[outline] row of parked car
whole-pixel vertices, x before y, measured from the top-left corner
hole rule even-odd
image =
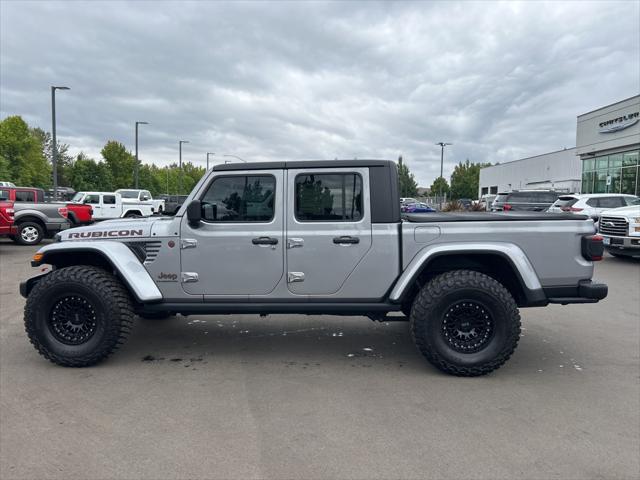
[[[149,190],[121,189],[111,192],[76,192],[70,200],[60,202],[50,201],[44,189],[29,187],[17,187],[3,182],[0,187],[0,236],[7,236],[17,243],[25,245],[34,245],[40,243],[43,238],[53,237],[57,232],[71,227],[84,225],[103,220],[132,217],[144,217],[159,214],[175,214],[187,196],[169,195],[154,200]]]

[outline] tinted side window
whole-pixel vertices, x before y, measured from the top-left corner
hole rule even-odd
[[[35,195],[33,191],[19,190],[15,190],[15,201],[18,202],[34,202],[35,200]]]
[[[595,198],[591,198],[586,201],[586,204],[591,207],[597,208],[598,206],[598,199],[597,197]]]
[[[256,175],[246,176],[239,176],[219,177],[214,180],[202,200],[203,219],[209,221],[260,222],[270,221],[274,216],[274,206],[276,182],[275,177],[268,175],[260,176]]]
[[[99,204],[99,195],[87,195],[84,200],[84,203],[93,204]]]
[[[103,204],[114,204],[116,203],[115,199],[115,195],[104,195],[103,198]]]
[[[362,180],[359,174],[351,173],[347,174],[306,174],[298,175],[295,180],[295,214],[297,219],[303,221],[359,221],[363,216],[362,193]]]
[[[622,197],[600,197],[599,200],[599,208],[615,208],[620,207],[625,205],[623,201]]]
[[[533,201],[532,197],[526,192],[514,192],[510,194],[508,198],[508,202],[513,202],[528,203]]]

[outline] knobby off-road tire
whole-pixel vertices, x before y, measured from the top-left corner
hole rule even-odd
[[[434,278],[420,290],[414,301],[411,312],[410,323],[412,336],[417,347],[430,363],[444,372],[458,376],[479,376],[492,372],[504,364],[512,354],[517,346],[520,334],[520,315],[516,304],[512,296],[504,286],[493,278],[478,272],[466,270],[457,270],[442,274]]]
[[[63,366],[74,367],[83,367],[96,364],[105,359],[125,341],[130,332],[135,315],[130,295],[120,282],[111,274],[99,268],[90,266],[73,266],[56,270],[39,281],[30,293],[25,306],[25,329],[31,342],[39,353],[52,362]]]

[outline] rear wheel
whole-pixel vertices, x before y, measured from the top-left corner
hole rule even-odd
[[[135,316],[129,293],[113,275],[97,267],[85,266],[73,266],[55,270],[37,283],[29,294],[25,307],[25,328],[31,342],[39,353],[52,362],[60,365],[72,367],[81,367],[93,365],[108,357],[128,336]]]
[[[27,222],[20,223],[17,227],[17,231],[16,240],[18,244],[25,245],[36,245],[40,243],[44,237],[44,228],[39,223],[27,221]]]
[[[500,283],[491,277],[475,271],[459,270],[441,274],[430,281],[416,296],[411,313],[411,332],[417,347],[430,363],[447,373],[459,376],[477,376],[487,374],[503,365],[513,353],[518,343],[520,332],[520,318],[516,303],[507,289]]]

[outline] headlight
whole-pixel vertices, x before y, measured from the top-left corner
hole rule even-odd
[[[637,217],[633,219],[634,223],[639,223],[640,225],[640,217]]]

